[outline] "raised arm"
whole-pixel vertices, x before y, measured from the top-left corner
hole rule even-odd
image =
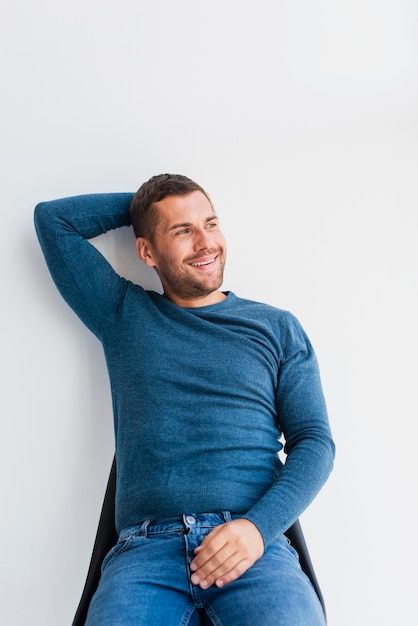
[[[114,194],[96,194],[71,197],[38,204],[35,209],[35,227],[49,270],[56,285],[63,297],[84,323],[100,338],[102,321],[116,308],[125,288],[125,282],[113,269],[103,256],[88,240],[112,229],[130,225],[129,207],[133,197],[133,193],[116,193]]]

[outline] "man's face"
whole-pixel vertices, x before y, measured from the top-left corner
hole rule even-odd
[[[226,256],[226,241],[220,229],[217,216],[211,204],[204,194],[199,191],[195,191],[186,195],[178,196],[168,196],[155,204],[158,214],[158,221],[152,241],[139,237],[137,241],[137,250],[140,257],[147,265],[155,268],[161,280],[166,297],[179,305],[188,307],[203,306],[221,301],[225,296],[219,291],[223,278],[223,273]]]

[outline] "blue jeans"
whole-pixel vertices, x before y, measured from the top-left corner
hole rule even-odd
[[[86,626],[197,626],[201,625],[232,626],[324,626],[325,622],[320,603],[310,582],[300,568],[297,555],[283,535],[267,548],[263,556],[237,580],[222,588],[213,587],[203,590],[190,582],[190,564],[194,555],[193,551],[213,528],[238,517],[227,512],[204,514],[191,514],[159,521],[145,521],[142,525],[122,531],[117,544],[104,559],[100,583],[90,605]]]

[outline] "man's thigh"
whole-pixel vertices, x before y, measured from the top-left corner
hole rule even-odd
[[[189,583],[186,567],[184,541],[182,537],[171,534],[154,539],[145,537],[131,537],[128,542],[119,543],[104,560],[100,582],[89,608],[86,626],[197,626],[201,624],[199,616],[191,599]]]
[[[262,558],[239,579],[221,589],[213,587],[205,591],[198,592],[205,607],[206,612],[214,626],[254,626],[259,624],[265,626],[325,626],[325,620],[320,602],[309,580],[301,570],[296,553],[283,535],[267,548]]]

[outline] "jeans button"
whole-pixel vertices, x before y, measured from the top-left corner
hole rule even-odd
[[[186,518],[185,517],[187,523],[192,525],[196,523],[196,521],[194,517],[190,515],[187,515]]]

